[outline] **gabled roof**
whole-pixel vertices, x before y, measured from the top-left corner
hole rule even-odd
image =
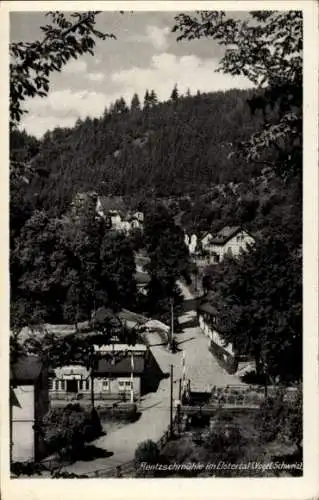
[[[199,311],[208,313],[212,315],[216,315],[218,314],[218,310],[212,305],[208,302],[204,302],[198,306],[198,309]]]
[[[224,244],[242,230],[243,229],[239,226],[226,226],[215,235],[213,237],[211,241],[212,244],[220,244],[220,245]]]
[[[212,233],[208,231],[205,232],[200,235],[200,240],[203,240],[206,236],[211,235],[211,237],[213,233]]]
[[[102,208],[105,213],[105,214],[111,211],[116,211],[122,214],[126,212],[126,207],[123,201],[122,197],[117,196],[115,197],[100,196],[99,198]]]
[[[125,357],[114,363],[113,365],[111,360],[103,358],[98,361],[97,367],[95,371],[95,376],[122,375],[126,376],[130,376],[132,368],[131,367],[131,356],[125,356]],[[133,363],[134,367],[133,370],[133,374],[138,375],[143,374],[145,366],[145,361],[144,356],[139,356],[135,355],[137,356],[133,356]]]
[[[21,356],[11,367],[10,376],[11,380],[15,382],[28,383],[36,381],[39,378],[43,365],[41,360],[38,356]]]

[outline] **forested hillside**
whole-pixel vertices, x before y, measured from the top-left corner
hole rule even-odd
[[[101,195],[115,194],[143,199],[150,196],[161,196],[193,194],[206,191],[208,186],[214,184],[245,181],[259,173],[263,165],[243,161],[239,164],[235,154],[240,142],[246,140],[263,125],[263,115],[259,112],[253,113],[248,101],[252,98],[252,91],[230,91],[179,97],[177,91],[168,102],[158,104],[155,92],[146,92],[144,103],[140,104],[137,96],[133,97],[131,104],[127,105],[123,99],[119,99],[98,119],[79,120],[73,129],[56,129],[52,132],[47,132],[39,144],[39,150],[33,165],[43,173],[33,181],[27,191],[28,200],[37,208],[51,210],[53,206],[59,213],[63,212],[76,192],[95,189]],[[12,142],[13,149],[18,141]]]
[[[176,85],[168,102],[159,102],[154,90],[146,90],[143,102],[135,94],[129,104],[119,97],[99,118],[79,120],[71,130],[58,128],[48,133],[39,141],[17,130],[24,96],[45,95],[49,88],[46,79],[29,83],[23,71],[29,60],[13,65],[11,94],[10,209],[10,259],[11,327],[17,330],[23,325],[42,322],[73,323],[90,318],[99,307],[116,311],[124,307],[160,317],[169,316],[171,304],[178,306],[181,299],[175,282],[182,276],[187,280],[198,271],[186,250],[183,231],[216,231],[227,225],[241,225],[255,237],[256,243],[251,252],[236,259],[226,259],[223,265],[205,269],[206,290],[215,293],[211,300],[218,309],[218,315],[229,319],[228,339],[240,353],[254,356],[260,374],[294,380],[301,378],[302,319],[302,16],[300,12],[275,13],[254,12],[252,25],[223,19],[223,14],[208,11],[193,19],[183,14],[177,16],[174,31],[181,33],[179,40],[213,36],[227,48],[221,67],[226,74],[247,76],[257,86],[260,81],[259,91],[232,91],[181,96]],[[111,230],[104,217],[96,217],[96,195],[91,205],[75,209],[69,204],[77,193],[92,191],[101,196],[121,196],[126,208],[141,209],[145,215],[143,232],[132,236]],[[145,297],[137,294],[135,250],[145,250],[150,259],[147,269],[150,275]],[[56,71],[55,62],[49,68],[37,42],[33,49],[47,72]],[[23,44],[12,48],[24,57],[26,52]],[[67,57],[60,54],[60,68],[70,56],[67,46]],[[48,45],[47,50],[56,50],[54,34],[53,45]],[[94,22],[89,15],[83,22]],[[240,41],[247,38],[248,46]]]

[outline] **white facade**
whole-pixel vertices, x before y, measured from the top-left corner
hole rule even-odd
[[[143,226],[142,225],[141,221],[135,218],[134,217],[131,221],[131,228],[134,229],[142,229]]]
[[[229,354],[233,356],[235,355],[234,348],[233,350],[233,345],[230,343],[226,344],[224,340],[218,332],[218,331],[207,324],[202,315],[199,315],[199,325],[202,330],[207,337]]]
[[[189,250],[191,254],[195,253],[197,246],[197,238],[196,234],[192,234],[192,235],[190,239]]]
[[[92,381],[90,371],[81,365],[70,365],[54,369],[55,377],[49,380],[49,394],[51,400],[73,400],[90,399],[92,391]],[[132,382],[130,374],[117,374],[115,373],[111,376],[105,377],[96,375],[93,380],[93,388],[95,399],[110,399],[115,398],[124,394],[130,396],[131,392]],[[136,355],[144,355],[147,347],[141,343],[134,346],[129,346],[121,344],[113,344],[115,345],[94,346],[96,351],[102,355],[113,352],[121,352],[125,351],[132,352]],[[133,377],[133,391],[135,399],[140,396],[141,388],[141,377],[135,374]]]
[[[214,243],[214,239],[212,234],[207,234],[202,240],[202,248],[210,253],[210,261],[215,263],[221,262],[226,255],[237,257],[243,251],[247,251],[249,247],[254,244],[255,240],[244,230],[240,230],[235,234],[227,241],[223,244],[219,244]]]
[[[12,460],[20,462],[29,461],[33,461],[35,458],[35,436],[33,427],[35,422],[35,389],[34,385],[20,385],[13,389],[19,406],[12,406]]]
[[[99,346],[94,344],[94,348],[95,352],[98,352],[103,355],[103,353],[121,352],[129,354],[129,353],[138,354],[143,354],[145,353],[147,349],[146,345],[142,344],[136,344],[131,346],[127,344],[118,344],[114,343],[116,344],[107,344]]]
[[[120,214],[117,212],[115,211],[110,213],[110,216],[112,228],[116,229],[117,230],[121,230],[122,228],[122,218]]]
[[[190,254],[194,254],[197,248],[197,245],[198,239],[195,233],[190,236],[187,234],[185,234],[184,240],[185,244],[188,248]]]
[[[105,214],[100,200],[99,198],[97,199],[96,210],[97,214],[101,217],[105,218]]]
[[[141,223],[143,223],[144,219],[144,215],[143,212],[138,212],[140,211],[133,213],[133,217]]]

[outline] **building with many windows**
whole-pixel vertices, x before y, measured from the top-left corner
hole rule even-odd
[[[110,345],[95,346],[96,360],[92,374],[90,369],[81,364],[74,364],[54,369],[54,377],[51,378],[49,388],[50,399],[53,405],[65,404],[63,402],[78,401],[89,402],[93,396],[95,400],[103,404],[103,401],[135,399],[133,400],[138,400],[143,393],[147,390],[147,374],[152,363],[150,362],[151,354],[144,344],[137,344],[133,346],[115,343]]]
[[[254,244],[255,240],[247,231],[238,226],[226,226],[215,235],[209,232],[204,235],[201,240],[201,244],[202,250],[208,254],[210,263],[218,263],[223,260],[225,256],[235,257],[239,256],[241,252],[246,251]]]

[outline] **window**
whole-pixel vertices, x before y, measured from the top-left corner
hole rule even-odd
[[[102,389],[105,391],[109,391],[110,387],[109,383],[109,379],[103,379],[102,384]]]
[[[83,381],[84,385],[84,390],[88,391],[90,388],[90,384],[89,379],[87,379]]]
[[[119,391],[124,392],[130,391],[132,387],[132,384],[130,380],[120,380],[118,381],[119,387]]]
[[[66,381],[64,380],[60,380],[60,389],[61,391],[65,391],[66,389]]]
[[[78,386],[80,391],[82,391],[84,387],[84,381],[80,380],[79,382],[79,386]]]
[[[54,379],[50,378],[48,380],[48,388],[49,390],[53,390],[53,384],[54,386],[53,381],[53,380]]]

